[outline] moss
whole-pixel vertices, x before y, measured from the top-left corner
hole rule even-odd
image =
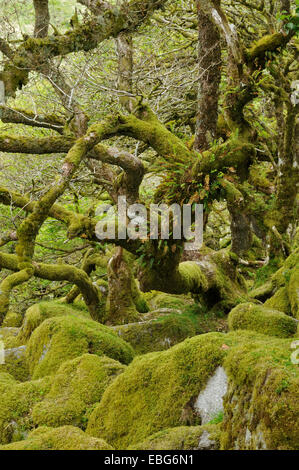
[[[299,264],[293,269],[288,286],[288,294],[291,305],[291,310],[293,315],[298,319],[299,319]]]
[[[131,361],[134,355],[132,347],[119,338],[111,329],[91,320],[82,317],[70,316],[63,316],[46,319],[33,333],[28,343],[27,350],[27,356],[33,378],[37,378],[52,374],[57,371],[60,365],[67,360],[73,359],[85,353],[95,354],[99,356],[105,355],[121,362],[127,364]]]
[[[90,318],[88,311],[84,308],[73,306],[67,304],[51,301],[53,302],[43,302],[33,305],[27,309],[24,319],[23,324],[18,337],[19,344],[23,344],[28,341],[32,333],[44,320],[58,316],[82,316]]]
[[[43,401],[37,404],[33,409],[32,416],[33,422],[37,425],[43,425],[55,427],[71,424],[80,427],[84,429],[87,423],[88,414],[94,404],[100,401],[104,391],[111,382],[120,374],[125,370],[125,366],[116,361],[105,356],[101,357],[89,354],[84,355],[70,361],[65,362],[59,369],[52,381],[50,390]]]
[[[266,35],[261,38],[246,52],[246,56],[248,61],[252,61],[256,59],[263,59],[267,51],[272,52],[276,51],[279,47],[283,46],[287,41],[287,36],[282,33],[278,32],[272,34]]]
[[[30,376],[28,363],[26,357],[26,350],[25,346],[18,347],[9,349],[5,349],[5,363],[2,365],[0,365],[0,372],[7,372],[13,376],[16,380],[20,381],[24,381],[28,380]]]
[[[128,448],[134,450],[198,450],[199,442],[201,437],[206,430],[210,439],[215,443],[211,444],[213,449],[214,450],[219,448],[219,440],[214,442],[215,437],[218,433],[217,426],[209,425],[205,425],[203,426],[184,426],[166,429],[159,432],[149,437],[144,441]]]
[[[265,307],[272,309],[278,310],[285,313],[285,314],[290,315],[292,314],[291,307],[289,299],[288,292],[286,287],[281,287],[270,299],[266,300],[265,304]]]
[[[5,327],[13,327],[18,328],[21,326],[23,319],[22,315],[19,313],[9,311],[5,317],[2,326]]]
[[[237,330],[242,329],[255,331],[263,334],[285,338],[290,337],[295,335],[297,331],[297,322],[291,317],[286,315],[280,311],[271,309],[264,306],[251,303],[244,303],[246,304],[241,304],[233,309],[230,313],[228,319],[230,330]]]
[[[18,344],[17,337],[19,333],[19,328],[9,327],[3,327],[5,328],[0,328],[0,340],[3,341],[5,349],[15,348]]]
[[[49,378],[47,377],[41,380],[21,383],[13,382],[13,379],[7,374],[4,378],[5,380],[3,385],[3,374],[0,374],[0,392],[1,396],[0,407],[0,443],[5,444],[14,440],[18,440],[26,438],[28,432],[33,426],[31,415],[32,408],[34,404],[42,400],[45,395],[49,390],[50,384]]]
[[[292,339],[280,339],[239,330],[229,335],[232,340],[238,343],[227,356],[224,362],[224,366],[229,378],[229,389],[224,399],[224,420],[222,424],[221,449],[274,449],[281,450],[298,449],[299,423],[299,404],[298,400],[299,378],[299,366],[292,363],[290,358]]]
[[[138,442],[142,442],[145,438],[156,432],[170,427],[199,424],[199,418],[193,410],[192,403],[222,360],[225,353],[221,346],[224,342],[224,334],[211,333],[189,339],[166,351],[152,353],[137,357],[128,367],[106,390],[100,403],[92,413],[86,431],[93,436],[101,436],[117,448],[125,448]]]
[[[43,427],[31,432],[26,440],[12,443],[8,445],[0,446],[0,450],[46,450],[44,451],[53,450],[113,450],[111,446],[101,439],[92,438],[84,433],[82,430],[72,426],[63,426],[63,427],[52,429],[48,427]]]
[[[168,349],[178,343],[189,337],[195,336],[196,333],[196,329],[193,323],[188,317],[177,314],[173,314],[164,317],[142,322],[118,326],[113,328],[121,338],[122,338],[131,345],[138,354],[144,354],[150,352]]]
[[[279,260],[275,259],[271,259],[269,263],[257,270],[255,284],[255,288],[257,288],[261,286],[267,282],[275,272],[279,269],[280,265]]]
[[[153,310],[166,308],[169,309],[173,309],[182,310],[188,305],[192,304],[193,302],[192,298],[187,296],[181,295],[173,295],[155,291],[150,292],[145,294],[146,299],[147,299],[150,306]]]

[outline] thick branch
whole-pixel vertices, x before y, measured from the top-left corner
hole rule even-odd
[[[74,141],[75,140],[64,137],[51,137],[51,136],[43,138],[30,137],[26,137],[6,135],[0,135],[0,151],[7,153],[17,153],[34,154],[38,155],[54,153],[67,153],[73,145]]]
[[[0,119],[5,123],[10,123],[27,125],[33,127],[39,127],[43,128],[52,129],[62,134],[65,123],[64,119],[60,119],[54,115],[38,115],[32,112],[14,108],[16,109],[9,108],[5,106],[0,106]]]

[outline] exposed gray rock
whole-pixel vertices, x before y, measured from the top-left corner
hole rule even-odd
[[[218,367],[213,376],[209,380],[207,384],[205,389],[200,393],[194,405],[194,408],[197,414],[200,415],[202,424],[205,424],[212,420],[219,412],[223,411],[223,396],[226,394],[228,381],[226,373],[223,367]]]

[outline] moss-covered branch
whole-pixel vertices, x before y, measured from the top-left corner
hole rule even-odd
[[[38,115],[30,111],[16,108],[10,108],[6,106],[0,106],[0,119],[5,123],[10,123],[27,125],[33,127],[37,127],[51,129],[56,131],[62,134],[65,123],[64,119],[59,118],[55,115]]]
[[[69,138],[63,137],[51,137],[53,136],[39,138],[33,137],[14,136],[6,134],[5,135],[1,134],[0,137],[0,151],[6,153],[20,153],[40,155],[54,153],[67,153],[73,144],[75,140]]]
[[[111,37],[115,37],[122,31],[132,31],[139,27],[146,18],[154,11],[164,6],[167,0],[132,0],[128,2],[125,1],[119,6],[109,4],[105,2],[99,2],[103,8],[101,8],[98,15],[86,20],[83,24],[79,24],[65,34],[59,34],[51,36],[30,38],[23,42],[16,51],[12,60],[7,63],[4,70],[0,75],[0,79],[5,83],[6,96],[14,96],[17,89],[22,87],[28,81],[28,74],[30,70],[38,70],[52,58],[59,56],[64,56],[71,53],[81,51],[88,51],[96,48],[100,42]]]

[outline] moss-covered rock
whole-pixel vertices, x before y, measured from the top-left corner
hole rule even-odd
[[[186,317],[179,314],[166,315],[167,316],[146,321],[113,327],[113,330],[122,338],[131,345],[138,354],[144,354],[149,352],[166,350],[189,337],[195,336],[196,332],[196,329],[192,321]],[[159,317],[159,313],[156,314]]]
[[[240,304],[231,311],[228,317],[229,327],[230,330],[237,330],[242,329],[255,331],[263,334],[285,338],[290,337],[295,335],[297,331],[297,321],[293,318],[279,311],[264,307],[266,306],[251,303],[247,303],[243,304]]]
[[[120,374],[125,370],[125,366],[116,361],[105,356],[99,357],[95,355],[85,354],[75,359],[66,362],[61,366],[53,379],[50,390],[43,401],[39,403],[33,408],[32,416],[34,424],[56,427],[71,424],[80,427],[84,429],[87,423],[87,419],[93,405],[101,400],[102,395],[109,384]]]
[[[31,432],[26,440],[16,442],[6,445],[0,446],[0,451],[3,450],[113,450],[111,446],[101,439],[93,438],[87,435],[81,430],[72,426],[63,426],[63,427],[52,429],[48,427],[43,427]]]
[[[239,330],[224,334],[211,333],[189,339],[164,352],[152,353],[136,358],[123,374],[116,379],[106,390],[100,403],[91,414],[87,429],[88,434],[105,439],[118,449],[134,448],[154,434],[165,429],[200,424],[200,419],[194,410],[202,390],[206,391],[206,385],[221,363],[229,377],[229,388],[224,400],[224,433],[220,435],[222,449],[245,448],[253,449],[263,447],[270,449],[287,448],[296,448],[298,444],[299,409],[298,396],[299,373],[298,366],[291,362],[292,340],[272,337],[249,331]]]
[[[13,327],[18,328],[21,326],[23,319],[22,315],[19,313],[9,311],[5,317],[3,322],[2,325],[4,327]]]
[[[19,333],[19,328],[11,327],[3,327],[5,328],[0,328],[0,339],[4,344],[5,348],[8,348],[6,349],[17,347],[18,343],[17,337]]]
[[[219,449],[219,428],[215,425],[205,425],[203,426],[184,426],[163,430],[149,437],[144,441],[128,448],[134,450],[215,450]]]
[[[286,287],[282,287],[278,289],[278,290],[271,298],[267,299],[264,305],[268,308],[281,311],[288,315],[292,315],[292,311],[288,294],[287,288]]]
[[[26,357],[26,346],[17,347],[9,349],[5,349],[4,353],[4,357],[5,361],[4,364],[0,365],[0,372],[6,372],[12,375],[16,380],[24,382],[30,378],[29,368],[28,363]]]
[[[27,350],[27,357],[31,374],[34,379],[55,373],[63,362],[73,359],[86,353],[95,354],[99,356],[105,355],[122,363],[127,364],[133,359],[134,353],[133,348],[115,334],[111,329],[92,320],[77,316],[71,315],[69,316],[61,316],[47,319],[33,332],[28,343]]]
[[[117,448],[125,448],[136,443],[141,442],[147,437],[156,432],[171,427],[200,424],[200,419],[194,410],[193,406],[200,392],[216,369],[222,362],[225,351],[222,347],[225,339],[225,335],[213,333],[188,339],[166,351],[152,353],[137,357],[128,367],[106,390],[100,403],[92,413],[87,428],[87,432],[96,437],[100,436]]]
[[[69,305],[64,303],[56,302],[42,302],[33,305],[27,309],[21,329],[18,338],[19,344],[25,344],[29,339],[33,331],[46,319],[61,316],[84,316],[90,318],[89,314],[86,309]]]
[[[291,339],[280,339],[239,330],[229,334],[230,338],[237,343],[228,354],[224,362],[224,366],[229,378],[229,388],[224,400],[224,420],[222,425],[221,444],[221,449],[278,449],[298,449],[299,435],[299,402],[298,398],[299,382],[299,366],[291,362]]]
[[[175,295],[167,294],[162,292],[154,291],[149,292],[144,294],[144,295],[148,302],[152,310],[156,310],[165,308],[169,309],[178,310],[183,310],[186,306],[194,303],[193,299],[189,296],[183,295]]]
[[[20,440],[26,438],[29,430],[31,430],[33,426],[31,415],[32,408],[34,404],[42,400],[49,390],[50,382],[48,377],[37,381],[18,383],[8,374],[0,374],[0,443],[5,444],[15,440]]]

